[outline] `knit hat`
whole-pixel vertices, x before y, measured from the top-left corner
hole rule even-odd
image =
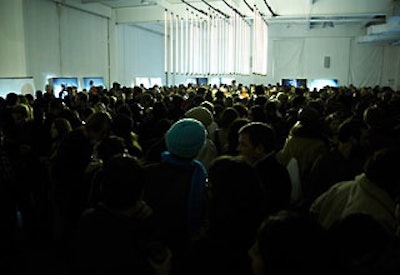
[[[186,110],[185,116],[189,118],[193,118],[198,120],[203,123],[204,126],[207,127],[213,122],[213,114],[205,107],[201,106],[197,106],[192,108],[187,111]]]
[[[167,150],[172,154],[179,157],[188,159],[196,157],[205,142],[206,134],[205,128],[201,122],[195,119],[191,118],[183,118],[174,123],[166,133],[166,142]]]

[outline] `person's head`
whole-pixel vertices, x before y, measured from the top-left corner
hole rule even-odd
[[[239,154],[243,156],[252,163],[262,158],[276,149],[276,134],[274,129],[268,124],[260,122],[252,122],[243,126],[239,131],[239,143],[238,148]]]
[[[239,114],[239,117],[245,118],[248,117],[249,111],[248,107],[244,104],[240,102],[236,102],[235,104],[234,102],[233,108],[237,110]]]
[[[214,108],[214,104],[210,101],[206,101],[208,100],[204,101],[199,105],[206,108],[214,115],[215,111]]]
[[[167,149],[171,154],[177,157],[185,159],[192,159],[196,157],[200,151],[204,144],[206,139],[206,130],[203,124],[199,120],[191,118],[182,118],[174,123],[169,129],[166,134],[165,140]]]
[[[232,122],[236,119],[240,117],[240,115],[238,111],[235,108],[231,107],[227,107],[223,109],[221,113],[219,123],[221,128],[229,128]]]
[[[368,128],[381,129],[388,125],[388,123],[390,119],[387,112],[384,108],[376,106],[377,105],[371,105],[364,110],[363,115],[363,119]]]
[[[17,93],[13,92],[9,92],[6,96],[5,101],[6,99],[6,105],[11,107],[14,106],[18,105],[20,103],[20,99]]]
[[[119,155],[104,163],[104,164],[101,176],[101,201],[109,208],[119,211],[125,211],[134,208],[139,200],[142,198],[145,181],[144,171],[137,159],[127,155]]]
[[[15,124],[18,125],[22,124],[28,121],[29,121],[29,113],[30,111],[28,105],[27,105],[23,103],[16,105],[12,110],[12,117],[14,121]]]
[[[48,106],[48,113],[49,113],[53,114],[57,116],[61,114],[61,113],[66,107],[65,102],[60,98],[52,98]]]
[[[112,127],[112,118],[109,112],[101,111],[99,112],[95,112],[88,117],[85,124],[86,131],[87,129],[88,137],[94,142],[95,142],[99,141],[107,136],[111,133]]]
[[[326,243],[324,240],[326,232],[308,215],[300,213],[288,211],[281,211],[265,218],[259,227],[255,242],[249,251],[252,262],[253,275],[282,274],[292,274],[296,273],[313,274],[321,274],[313,272],[328,272],[326,264],[329,261],[325,258],[326,254],[324,250]]]
[[[228,151],[227,153],[231,155],[238,155],[238,148],[239,140],[238,142],[239,134],[239,129],[245,125],[251,122],[249,119],[245,118],[238,118],[233,121],[229,129],[228,136]]]
[[[185,112],[185,117],[189,118],[193,118],[198,120],[203,123],[204,127],[208,128],[207,127],[213,122],[213,114],[205,107],[201,106],[197,106],[195,107],[194,107]]]
[[[301,124],[302,125],[308,127],[314,127],[318,125],[319,121],[321,116],[319,112],[316,108],[309,106],[302,106],[298,111],[298,120]]]
[[[255,234],[256,230],[264,215],[262,204],[263,203],[262,188],[254,169],[244,158],[238,156],[220,155],[211,162],[208,173],[210,208],[210,229],[215,230],[222,230],[226,236],[236,235],[240,230],[242,234],[252,235]],[[237,224],[239,219],[241,224]]]
[[[344,120],[338,127],[338,148],[340,152],[344,157],[348,158],[357,147],[361,148],[363,135],[365,135],[366,127],[364,123],[360,120],[352,119],[351,117]]]
[[[265,113],[263,107],[260,105],[254,105],[250,107],[249,112],[249,116],[252,121],[257,122],[264,122],[265,120]]]
[[[128,152],[125,142],[123,138],[115,135],[112,135],[105,138],[95,145],[95,152],[98,158],[102,160],[104,162],[106,162],[113,158],[114,156],[119,155],[127,154]]]
[[[58,117],[59,118],[55,118],[53,122],[51,123],[50,134],[52,139],[61,138],[65,137],[66,135],[67,134],[72,131],[72,127],[70,123],[66,118]]]
[[[375,152],[366,162],[364,166],[364,171],[367,178],[379,187],[387,192],[393,199],[397,199],[400,194],[400,180],[398,176],[398,169],[400,168],[399,161],[400,150],[398,146],[394,148],[387,148],[381,149]]]
[[[133,129],[134,123],[133,119],[128,115],[120,113],[120,114],[115,115],[113,118],[113,133],[121,137],[125,137],[130,136]]]
[[[348,215],[334,223],[328,230],[329,238],[332,245],[332,260],[336,263],[336,267],[341,274],[365,274],[366,270],[370,274],[379,274],[378,269],[382,267],[377,263],[381,262],[388,246],[394,243],[394,236],[389,233],[382,224],[369,214],[361,213],[354,213]],[[388,259],[390,261],[395,259]]]

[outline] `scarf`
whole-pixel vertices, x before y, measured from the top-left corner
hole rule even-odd
[[[163,151],[161,155],[163,161],[171,165],[176,166],[182,167],[188,170],[192,171],[192,175],[191,179],[189,192],[188,196],[187,211],[187,225],[189,240],[189,245],[199,234],[204,221],[205,197],[205,185],[207,177],[207,173],[205,167],[200,161],[191,159],[183,159],[176,156],[167,151]]]

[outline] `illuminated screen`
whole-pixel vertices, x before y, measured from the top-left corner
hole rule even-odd
[[[136,77],[136,85],[138,86],[143,85],[146,89],[150,88],[150,83],[149,78],[145,77]]]
[[[83,82],[84,88],[88,91],[90,90],[91,84],[90,82],[93,81],[93,86],[97,87],[102,86],[104,89],[105,87],[104,78],[102,77],[83,77]]]
[[[296,80],[294,79],[282,79],[282,86],[290,86],[297,87],[296,82]]]
[[[160,78],[150,78],[150,83],[151,87],[154,87],[156,85],[160,87],[162,86],[162,79]]]
[[[187,87],[188,84],[192,84],[192,85],[196,84],[196,79],[194,78],[190,78],[186,79],[186,83],[185,83]]]
[[[221,84],[221,79],[217,77],[213,77],[211,78],[210,79],[210,84],[211,86],[216,85],[218,88]]]
[[[200,86],[207,85],[208,83],[208,78],[196,78],[196,82],[198,86]]]
[[[52,78],[51,80],[51,84],[53,88],[54,93],[56,97],[60,97],[62,91],[67,89],[69,87],[74,87],[79,88],[78,79],[77,77],[67,77],[65,78]],[[63,94],[64,96],[66,95],[64,94]]]
[[[233,80],[235,79],[233,78],[221,78],[221,84],[231,85]]]
[[[305,79],[283,79],[281,80],[282,86],[292,86],[298,88],[302,87],[300,86],[306,87],[307,85],[307,80]]]
[[[310,90],[314,90],[314,88],[318,91],[328,86],[331,87],[338,87],[338,80],[336,79],[312,79],[310,85]]]
[[[299,88],[303,86],[303,87],[307,87],[307,79],[296,79],[296,87]]]
[[[8,93],[13,92],[19,94],[30,94],[34,95],[36,90],[35,89],[34,81],[33,77],[22,77],[4,78],[0,77],[0,96],[4,98],[6,98],[6,97]]]

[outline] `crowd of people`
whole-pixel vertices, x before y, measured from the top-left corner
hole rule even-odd
[[[276,85],[235,85],[208,86],[186,85],[145,88],[141,86],[125,87],[115,81],[110,89],[99,87],[90,91],[70,89],[65,97],[59,98],[49,86],[33,95],[22,95],[11,91],[0,103],[0,198],[1,238],[0,272],[11,274],[25,274],[35,268],[42,273],[52,274],[59,264],[65,274],[145,274],[168,275],[220,273],[243,275],[283,274],[302,271],[312,274],[396,274],[400,272],[399,213],[400,181],[398,176],[400,145],[400,94],[389,87],[328,87],[311,91],[307,88]],[[40,259],[33,254],[41,249],[48,249],[50,258]]]

